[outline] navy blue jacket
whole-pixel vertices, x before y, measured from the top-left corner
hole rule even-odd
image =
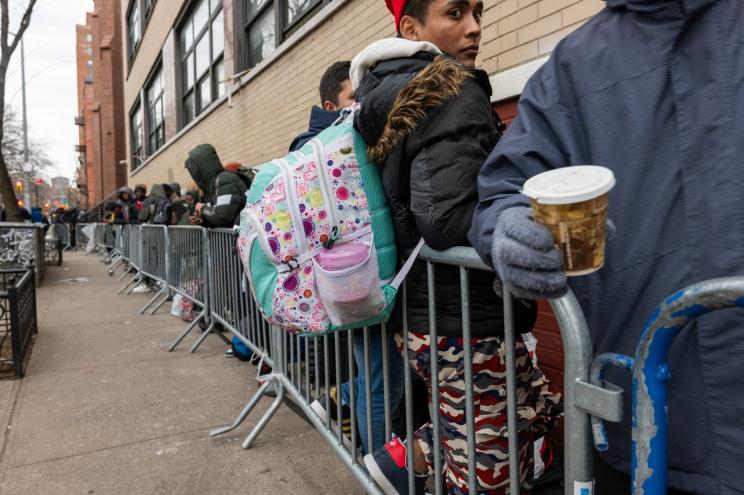
[[[291,144],[289,150],[290,152],[298,150],[308,141],[324,130],[332,125],[340,116],[341,112],[340,110],[331,112],[327,111],[320,107],[314,106],[311,110],[309,126],[307,131],[297,136]]]
[[[664,297],[696,281],[744,273],[744,2],[740,0],[607,0],[605,9],[558,45],[549,60],[528,82],[519,104],[519,115],[490,156],[479,176],[479,202],[468,239],[490,264],[491,236],[499,213],[510,206],[529,204],[518,192],[524,179],[549,169],[573,164],[598,164],[612,169],[618,181],[610,196],[609,215],[617,226],[617,236],[609,243],[605,267],[592,275],[568,279],[587,317],[597,353],[611,351],[632,355],[646,318]],[[678,337],[671,351],[669,473],[670,486],[703,495],[744,493],[744,314],[736,309],[705,316]],[[631,424],[609,424],[610,450],[604,459],[629,473]],[[617,370],[608,378],[626,388],[626,418],[630,418],[629,373]]]

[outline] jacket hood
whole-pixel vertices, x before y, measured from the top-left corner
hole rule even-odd
[[[162,198],[166,197],[165,193],[165,189],[164,189],[162,184],[157,183],[153,185],[151,189],[150,196],[160,197]]]
[[[168,185],[172,191],[173,192],[178,196],[181,196],[181,187],[179,183],[175,182],[169,184]]]
[[[189,154],[185,164],[186,167],[198,187],[204,191],[209,191],[209,186],[212,182],[224,169],[214,147],[209,144],[201,144],[194,148]]]
[[[341,114],[341,110],[333,111],[328,111],[318,106],[314,106],[311,110],[309,125],[309,132],[319,133],[329,127],[338,120]]]
[[[696,14],[700,11],[716,2],[718,0],[606,0],[607,6],[614,9],[623,9],[648,15],[663,14],[667,14],[670,12],[677,12],[688,17]]]
[[[435,45],[429,42],[418,42],[412,41],[402,38],[386,38],[373,43],[366,47],[364,50],[354,57],[351,63],[350,73],[352,84],[352,88],[355,92],[360,86],[368,71],[382,61],[385,60],[410,57],[419,52],[428,52],[437,55],[443,53]]]
[[[132,189],[126,186],[122,186],[124,187],[119,188],[116,193],[116,198],[123,201],[121,197],[121,195],[125,192],[129,194],[129,201],[134,201],[135,198]]]

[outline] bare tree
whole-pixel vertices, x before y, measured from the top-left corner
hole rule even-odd
[[[6,77],[11,57],[30,23],[31,15],[37,0],[30,0],[24,11],[20,24],[12,40],[9,45],[9,31],[10,17],[8,0],[0,0],[0,122],[4,122],[5,104]],[[15,195],[3,153],[0,153],[0,194],[4,199],[8,221],[21,221],[22,219],[15,199]],[[4,135],[3,126],[0,125],[0,149],[2,149]]]
[[[4,112],[2,124],[3,130],[2,153],[6,169],[11,176],[27,175],[31,177],[37,177],[41,174],[49,171],[54,167],[43,144],[30,137],[28,141],[28,168],[26,168],[25,160],[23,127],[16,112],[11,107],[7,107]]]

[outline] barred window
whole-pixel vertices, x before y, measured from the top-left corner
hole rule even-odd
[[[185,126],[224,93],[224,59],[223,55],[225,39],[224,28],[224,18],[221,0],[200,0],[195,2],[191,11],[179,28],[181,71],[182,114],[181,123]]]
[[[141,106],[138,102],[130,114],[131,150],[131,169],[135,170],[141,166],[143,162],[144,152],[144,133]]]
[[[156,73],[152,77],[149,84],[146,89],[146,100],[148,131],[148,154],[152,154],[160,148],[164,144],[165,140],[164,107],[164,88],[162,76],[162,69],[158,68]]]
[[[236,63],[237,72],[253,67],[268,57],[293,33],[331,0],[235,0],[235,30],[237,41],[236,46],[237,52]]]

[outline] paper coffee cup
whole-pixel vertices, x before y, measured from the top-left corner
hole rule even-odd
[[[544,225],[550,230],[563,257],[565,273],[569,276],[578,276],[594,272],[604,266],[605,254],[605,230],[609,192],[616,183],[612,171],[603,167],[586,165],[584,166],[569,166],[542,173],[531,178],[525,182],[522,193],[530,199],[535,220]]]

